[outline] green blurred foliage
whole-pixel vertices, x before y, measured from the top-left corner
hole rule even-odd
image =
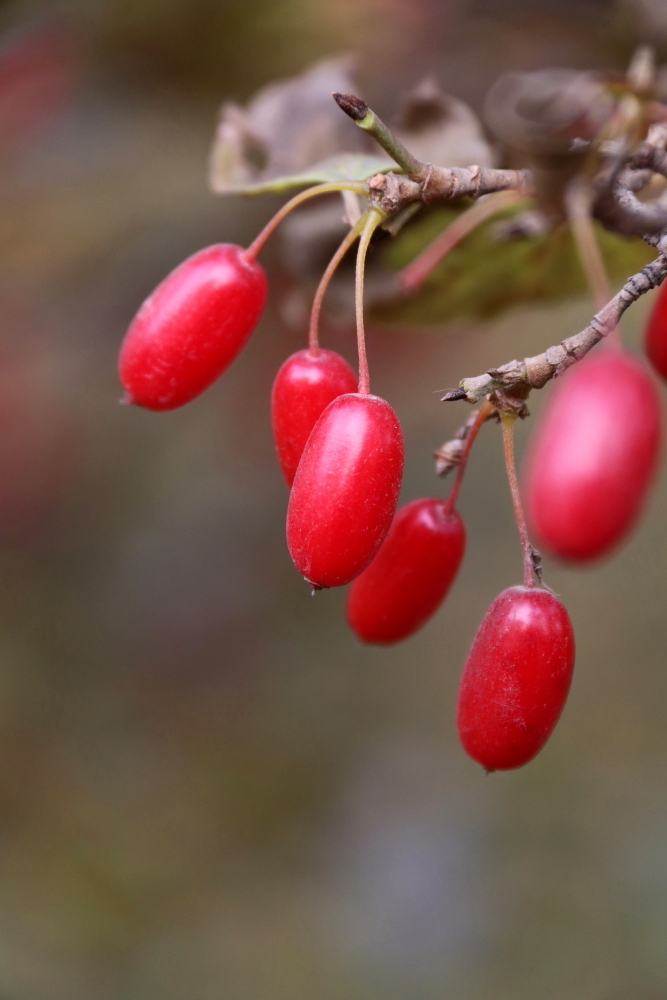
[[[569,228],[564,224],[546,235],[498,239],[493,233],[499,219],[508,219],[526,209],[526,203],[521,203],[501,213],[492,221],[482,225],[451,251],[436,267],[417,291],[405,299],[396,299],[375,307],[376,318],[404,323],[435,324],[464,317],[482,319],[489,319],[512,307],[526,303],[553,302],[586,292],[586,281]],[[386,248],[384,259],[394,271],[405,266],[434,240],[459,214],[455,209],[434,208],[423,212],[415,221],[404,228]],[[608,232],[596,223],[595,230],[612,283],[622,282],[656,256],[641,239],[621,237]]]

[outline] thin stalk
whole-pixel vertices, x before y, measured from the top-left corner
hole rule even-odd
[[[318,333],[319,319],[323,297],[333,275],[346,253],[364,228],[368,212],[364,212],[356,223],[348,232],[333,256],[323,274],[315,294],[311,311],[309,331],[309,350],[313,356],[317,356],[319,349]]]
[[[468,458],[477,435],[482,426],[494,408],[493,404],[486,402],[476,411],[474,420],[468,429],[459,461],[454,482],[446,501],[446,508],[449,513],[454,509],[465,473]]]
[[[513,432],[516,415],[508,413],[501,413],[501,419],[505,462],[519,535],[523,554],[523,566],[524,586],[528,588],[534,587],[535,583],[534,575],[533,550],[529,537],[518,484],[515,465]]]
[[[432,243],[404,268],[398,272],[397,279],[403,289],[409,291],[419,286],[441,260],[457,245],[479,225],[504,208],[525,198],[525,194],[515,190],[506,190],[487,195],[464,211],[444,230],[438,235]]]
[[[612,296],[608,275],[596,236],[592,218],[592,192],[589,185],[581,179],[577,179],[570,183],[565,196],[566,212],[577,250],[597,312],[607,304]],[[608,340],[620,347],[620,336],[618,327],[614,327],[607,336]]]
[[[309,188],[295,196],[284,205],[278,211],[260,232],[256,238],[244,252],[243,257],[250,262],[254,261],[268,239],[283,219],[295,208],[310,198],[329,193],[347,190],[365,196],[368,192],[367,184],[351,182],[331,182]]]
[[[372,208],[368,213],[360,238],[357,255],[355,281],[355,305],[359,370],[358,391],[361,395],[370,393],[369,378],[369,372],[366,351],[365,338],[363,301],[365,264],[368,247],[374,231],[386,216],[380,209]]]
[[[334,99],[341,109],[353,119],[358,126],[368,132],[375,140],[407,174],[422,175],[428,167],[412,155],[388,127],[363,100],[355,95],[349,94],[333,93]]]

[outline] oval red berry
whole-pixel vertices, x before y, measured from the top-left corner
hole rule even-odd
[[[524,480],[526,512],[539,543],[563,559],[583,562],[608,553],[631,529],[640,512],[654,476],[659,455],[661,431],[661,405],[657,388],[646,369],[627,352],[609,349],[570,368],[557,386],[535,433],[529,449]]]
[[[187,259],[168,275],[142,305],[127,332],[120,351],[119,374],[129,402],[154,410],[167,410],[187,403],[206,389],[231,363],[243,346],[259,320],[266,297],[266,279],[263,269],[256,261],[246,262],[243,249],[234,245],[220,244],[205,248]]]
[[[477,632],[461,678],[457,707],[457,726],[460,739],[466,752],[489,771],[519,767],[531,760],[543,747],[560,716],[570,687],[575,653],[573,630],[566,609],[554,595],[543,589],[513,587],[502,592],[489,607]]]
[[[648,358],[655,369],[663,378],[667,380],[667,280],[660,288],[647,325],[645,341],[645,347]]]
[[[377,396],[353,393],[339,396],[325,410],[312,431],[301,458],[291,491],[287,516],[287,540],[290,553],[299,572],[315,587],[332,587],[348,583],[361,572],[374,556],[390,526],[399,493],[403,467],[403,439],[398,418],[389,404]]]
[[[397,511],[388,533],[375,557],[367,567],[351,584],[346,605],[347,622],[362,642],[388,644],[407,638],[423,625],[443,601],[459,569],[465,546],[465,529],[458,512],[449,510],[443,500],[435,498],[422,498],[407,504]]]
[[[312,429],[326,407],[339,395],[356,392],[357,378],[347,362],[335,352],[319,348],[316,353],[310,350],[302,350],[290,356],[279,369],[273,385],[271,401],[272,425],[278,458],[286,481],[291,487],[302,452]]]

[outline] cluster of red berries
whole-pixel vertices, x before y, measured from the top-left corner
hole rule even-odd
[[[400,641],[415,632],[438,608],[456,576],[465,548],[465,528],[455,506],[467,453],[491,406],[483,408],[466,444],[449,499],[421,498],[395,512],[403,470],[403,440],[397,415],[386,401],[370,393],[360,348],[360,384],[345,359],[320,347],[311,335],[311,345],[288,358],[277,373],[272,392],[272,419],[278,458],[290,490],[286,539],[295,566],[314,589],[350,584],[346,612],[349,625],[363,642],[386,644]],[[606,554],[628,532],[639,512],[656,467],[660,438],[660,403],[655,386],[642,365],[619,346],[610,344],[569,372],[557,388],[532,444],[524,490],[528,519],[543,545],[561,558],[582,562]],[[489,608],[476,635],[461,679],[457,711],[458,731],[465,750],[488,770],[515,768],[527,762],[543,747],[561,712],[569,689],[574,659],[573,631],[565,607],[550,591],[536,587],[532,572],[526,569],[524,585],[505,590]],[[233,361],[260,318],[266,295],[266,276],[255,258],[262,241],[258,238],[248,250],[225,244],[205,248],[178,266],[144,302],[127,332],[120,354],[120,376],[128,401],[158,411],[183,405],[207,388]],[[659,372],[667,378],[667,292],[662,293],[649,328],[648,354]]]

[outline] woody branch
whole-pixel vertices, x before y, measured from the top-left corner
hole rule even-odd
[[[463,379],[458,388],[448,391],[442,399],[446,401],[465,399],[475,404],[491,392],[510,392],[514,396],[526,395],[530,390],[541,388],[587,354],[590,349],[613,330],[628,307],[649,290],[661,284],[667,275],[667,254],[661,253],[657,258],[628,280],[620,291],[597,313],[585,329],[536,356],[518,361],[512,361],[476,377]]]

